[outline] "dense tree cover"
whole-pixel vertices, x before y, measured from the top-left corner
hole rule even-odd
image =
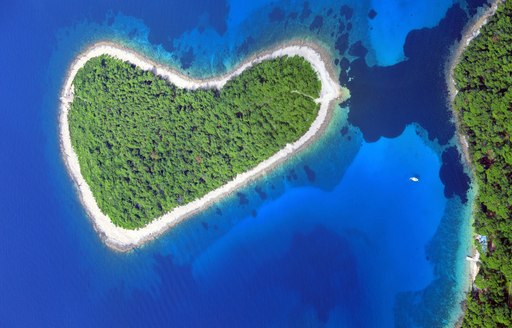
[[[468,46],[454,72],[457,86],[460,91],[455,99],[454,106],[461,119],[461,127],[468,137],[470,151],[479,187],[479,191],[476,201],[475,226],[477,233],[488,236],[487,249],[480,249],[482,253],[482,266],[473,291],[468,297],[468,307],[463,324],[468,327],[512,327],[512,195],[512,20],[512,1],[506,0],[499,8],[497,12],[482,29],[480,35]]]
[[[89,185],[99,207],[116,225],[127,228],[141,227],[169,210],[198,198],[226,183],[240,173],[247,171],[285,146],[299,139],[309,128],[316,117],[320,106],[313,100],[319,97],[321,84],[310,63],[298,56],[267,60],[254,66],[228,82],[222,90],[209,89],[189,90],[178,88],[165,80],[126,62],[104,55],[88,61],[79,71],[74,80],[75,94],[68,117],[72,144],[78,156],[82,174]]]

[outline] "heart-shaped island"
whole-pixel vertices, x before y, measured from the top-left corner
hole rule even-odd
[[[157,236],[184,218],[193,214],[267,171],[313,140],[325,127],[332,107],[342,95],[342,90],[337,84],[331,62],[320,48],[312,44],[294,43],[259,53],[225,76],[208,80],[194,80],[119,45],[103,42],[94,45],[82,53],[72,64],[63,88],[61,99],[60,129],[62,150],[70,174],[77,184],[81,199],[96,228],[108,246],[118,250],[129,250]]]

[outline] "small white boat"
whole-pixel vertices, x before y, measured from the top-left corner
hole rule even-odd
[[[415,176],[413,176],[409,178],[410,181],[415,182],[419,182],[419,178]]]

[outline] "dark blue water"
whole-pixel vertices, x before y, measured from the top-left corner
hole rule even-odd
[[[451,324],[458,316],[466,284],[465,256],[469,245],[469,216],[471,195],[467,195],[469,183],[454,146],[452,126],[444,100],[443,66],[450,46],[479,2],[427,1],[209,1],[205,0],[129,2],[125,1],[50,1],[2,2],[0,6],[0,58],[2,65],[0,88],[0,327],[100,327],[104,326],[251,327],[438,327]],[[302,37],[322,43],[331,53],[339,71],[340,83],[351,88],[352,100],[337,109],[326,135],[316,144],[269,175],[177,227],[158,240],[129,254],[115,254],[102,244],[82,208],[60,157],[57,120],[59,91],[67,68],[76,54],[93,42],[104,39],[116,40],[196,76],[210,76],[228,70],[254,52],[278,42]],[[409,182],[410,175],[420,176],[420,183]]]

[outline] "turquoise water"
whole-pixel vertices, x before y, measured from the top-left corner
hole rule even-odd
[[[442,68],[450,45],[458,36],[474,5],[450,1],[290,1],[216,2],[193,0],[186,2],[151,1],[146,4],[114,1],[1,3],[0,11],[0,58],[5,64],[0,87],[2,106],[0,112],[0,264],[0,327],[139,326],[218,327],[442,327],[456,321],[466,286],[466,255],[469,245],[469,215],[472,196],[468,192],[468,180],[453,144],[453,127],[446,107]],[[111,38],[194,76],[209,76],[224,72],[255,52],[278,42],[302,37],[320,43],[332,54],[342,84],[350,88],[352,99],[336,109],[328,131],[319,141],[277,169],[142,248],[126,254],[115,253],[102,244],[85,213],[60,157],[58,137],[58,96],[65,72],[75,55],[95,41]],[[420,183],[408,181],[411,175],[420,176]]]
[[[402,1],[386,0],[373,0],[372,7],[377,14],[370,22],[370,37],[371,47],[375,50],[376,64],[383,66],[392,65],[405,59],[403,48],[408,32],[414,29],[436,26],[455,1],[439,1],[437,0],[428,2],[411,0]]]

